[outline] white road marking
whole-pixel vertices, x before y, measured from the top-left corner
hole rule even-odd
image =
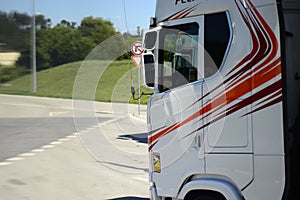
[[[128,114],[130,115],[128,116],[132,119],[137,120],[144,123],[148,123],[147,122],[146,116],[142,117],[142,118],[138,116]]]
[[[70,135],[65,138],[68,138],[70,139],[77,138],[77,135],[76,137],[77,133],[76,132],[76,136],[75,133],[74,135]]]
[[[16,157],[9,158],[4,161],[5,162],[0,162],[0,167],[3,166],[7,166],[11,164],[13,164],[14,161],[18,161],[23,160],[26,158],[34,156],[38,153],[44,152],[45,150],[53,148],[57,145],[61,144],[64,142],[69,141],[72,139],[76,138],[81,134],[76,132],[63,138],[61,138],[46,145],[45,145],[38,149],[31,150],[30,152],[24,153],[21,154]],[[103,122],[88,128],[82,131],[80,131],[81,133],[85,132],[89,132],[94,130],[100,127],[101,126],[107,125],[115,122],[122,118],[117,118],[119,119],[114,119]],[[18,105],[24,106],[41,107],[50,107],[48,106],[31,105],[23,104],[17,104]],[[52,112],[51,114],[50,112],[50,116],[55,114],[58,113],[66,113],[64,112]],[[16,105],[16,104],[2,103],[0,103],[0,104],[9,105]],[[144,181],[145,182],[147,180],[141,179],[137,177],[136,180]]]
[[[68,138],[62,138],[57,141],[62,142],[63,142],[71,140]]]
[[[20,157],[31,157],[37,154],[35,153],[24,153],[17,156]]]
[[[54,117],[52,116],[57,116],[69,113],[70,112],[51,112],[50,111],[49,116]]]
[[[62,144],[62,142],[58,141],[54,141],[56,142],[51,142],[50,145],[55,145]]]
[[[9,162],[0,162],[0,167],[7,166],[13,163]]]
[[[45,151],[45,149],[34,149],[36,150],[32,150],[31,152],[38,153]]]
[[[56,145],[45,145],[40,148],[44,149],[49,149],[54,147]]]
[[[43,108],[47,108],[62,109],[71,110],[74,108],[70,107],[65,107],[51,106],[39,105],[29,104],[13,103],[0,103],[1,105],[16,106],[32,107]]]
[[[13,158],[9,158],[4,161],[19,161],[24,159],[24,157],[11,157]]]
[[[4,161],[6,162],[0,162],[0,167],[3,166],[7,166],[11,164],[15,161],[17,161],[24,160],[25,158],[34,156],[38,153],[40,153],[48,149],[54,148],[56,144],[57,145],[61,144],[66,141],[68,141],[74,138],[77,138],[78,133],[74,133],[73,135],[69,135],[64,138],[60,138],[59,140],[52,142],[50,144],[42,146],[41,148],[32,150],[30,152],[24,153],[21,154],[15,157],[9,158]]]

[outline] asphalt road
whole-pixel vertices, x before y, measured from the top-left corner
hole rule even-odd
[[[33,200],[38,199],[64,200],[69,199],[87,200],[91,199],[100,200],[104,199],[127,200],[141,200],[148,199],[148,163],[146,139],[145,107],[142,107],[142,115],[136,117],[137,107],[132,105],[86,102],[77,104],[70,100],[4,95],[0,95],[0,190],[1,198],[6,200],[27,199]]]

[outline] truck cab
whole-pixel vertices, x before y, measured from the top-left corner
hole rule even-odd
[[[151,20],[151,29],[143,35],[143,53],[142,57],[144,80],[144,85],[154,91],[148,103],[148,136],[150,167],[151,198],[161,200],[183,199],[187,200],[206,199],[293,199],[299,188],[299,154],[300,84],[300,59],[295,55],[300,49],[300,1],[250,0],[209,0],[173,1],[157,0],[156,16]]]

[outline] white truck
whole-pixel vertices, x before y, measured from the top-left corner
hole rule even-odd
[[[156,15],[151,20],[151,29],[144,34],[142,62],[145,86],[155,90],[148,103],[148,136],[150,165],[151,199],[156,200],[221,200],[225,199],[232,200],[244,199],[259,200],[298,199],[300,195],[300,45],[300,0],[157,0]]]

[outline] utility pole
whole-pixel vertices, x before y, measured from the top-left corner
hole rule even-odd
[[[35,0],[32,0],[32,31],[31,40],[32,44],[31,51],[31,58],[32,80],[32,88],[31,88],[33,93],[35,93],[37,92],[36,73],[36,27],[35,10]]]

